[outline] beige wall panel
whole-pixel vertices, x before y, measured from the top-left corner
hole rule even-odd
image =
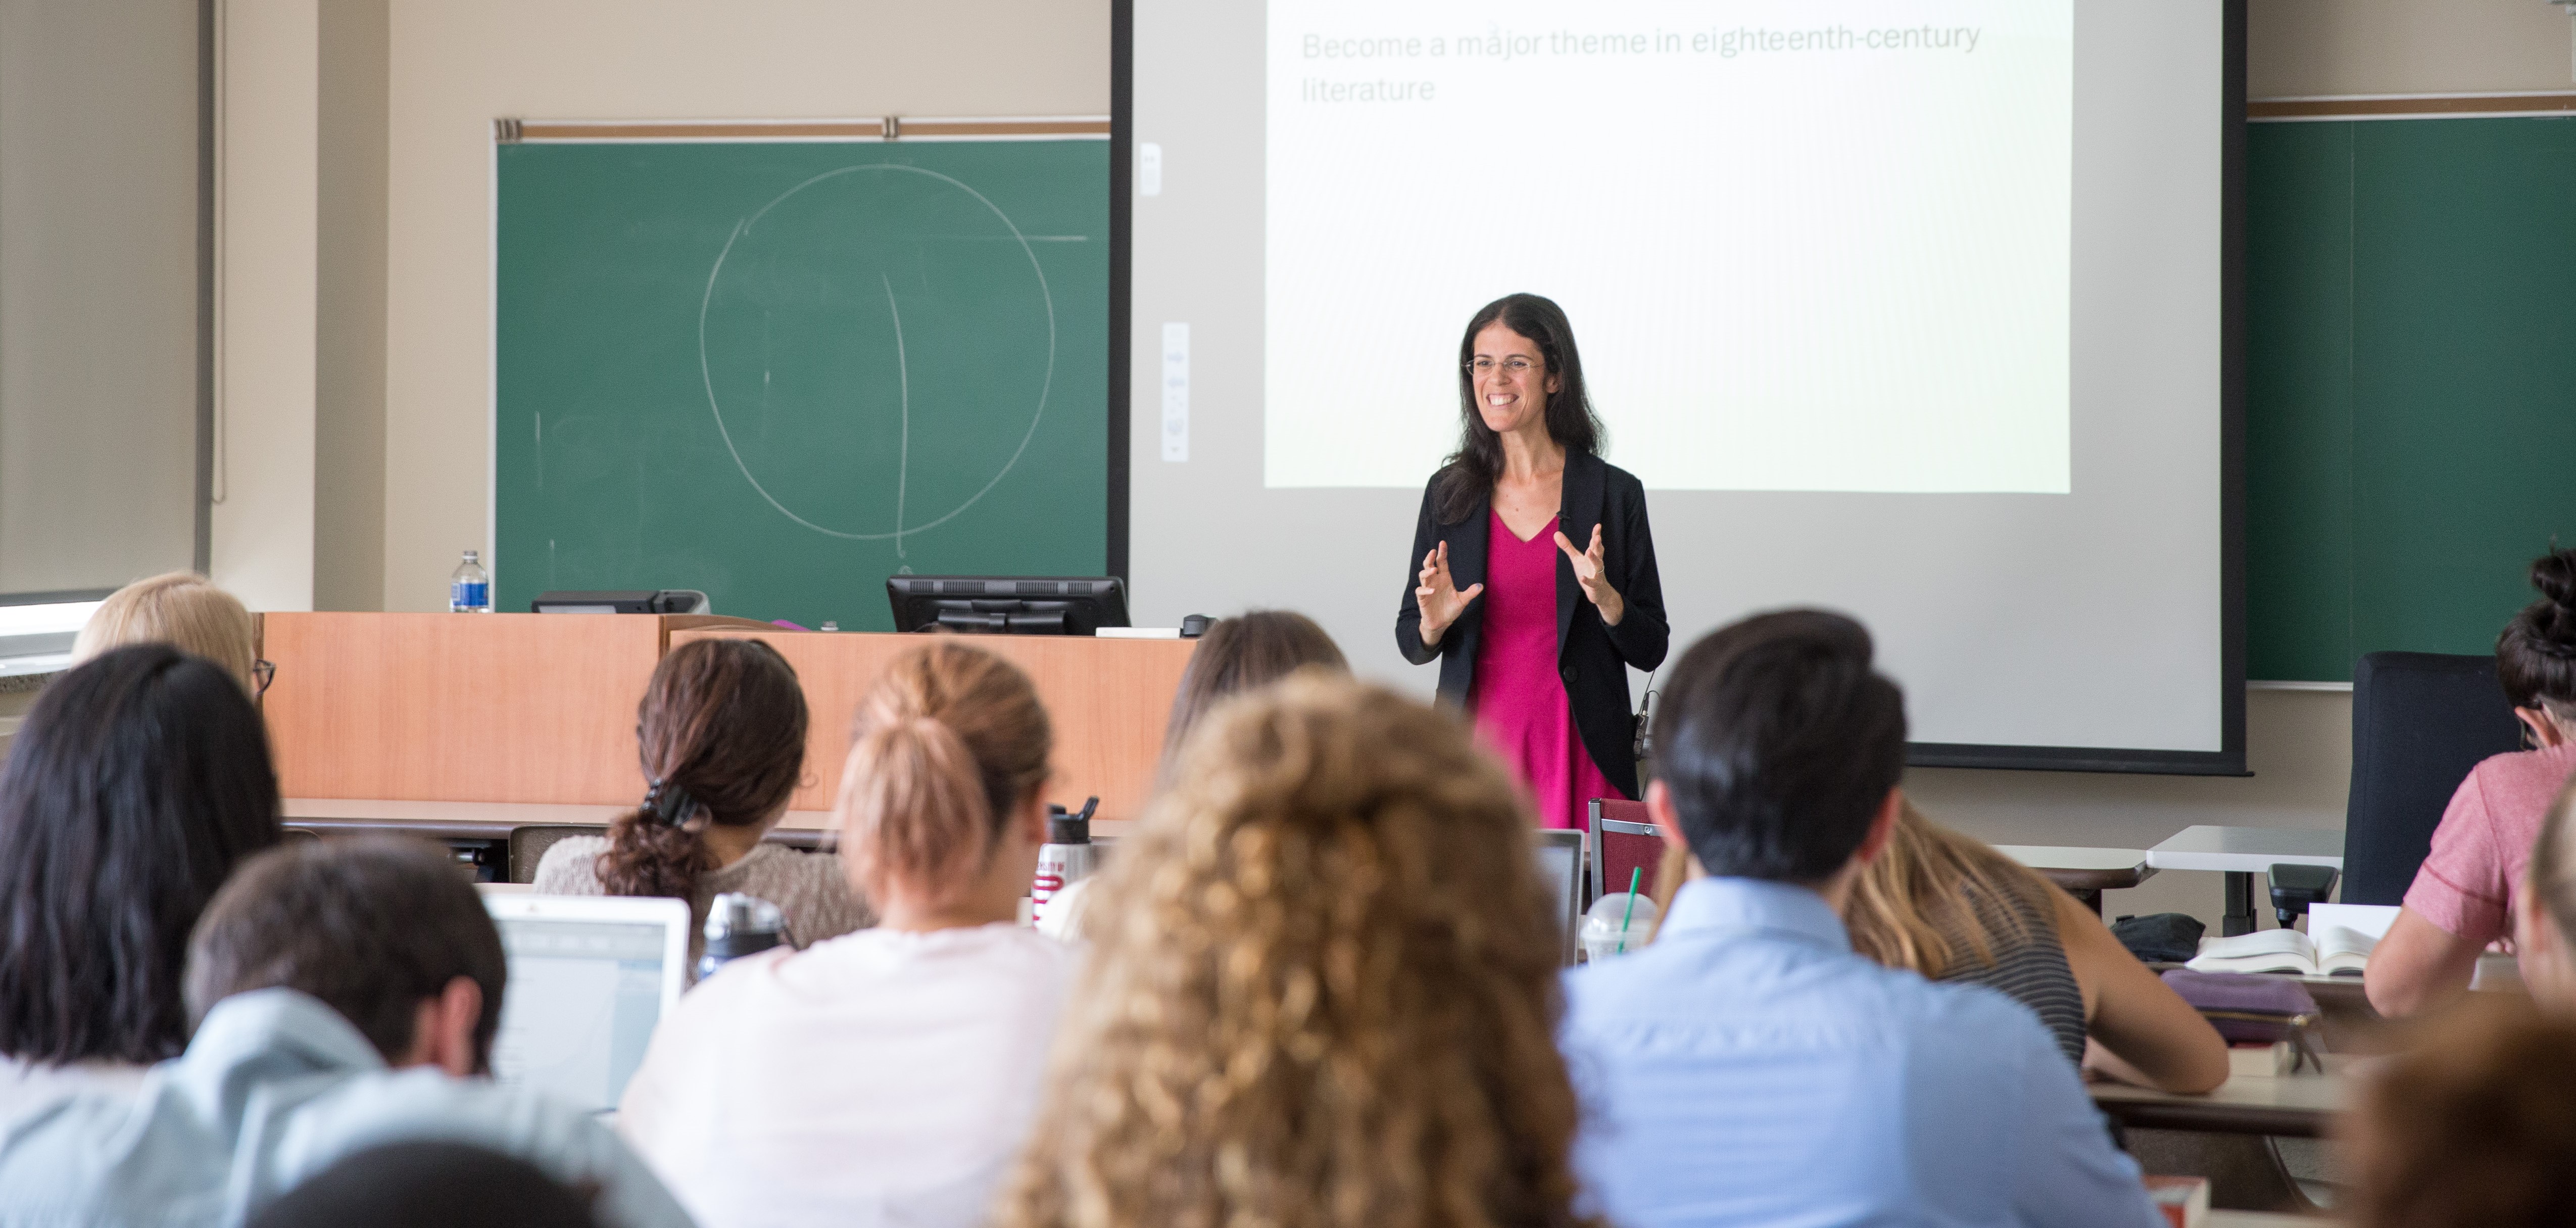
[[[2569,90],[2576,60],[2576,41],[2566,12],[2542,0],[2248,0],[2248,97],[2265,98],[2363,94],[2463,93]]]
[[[222,283],[218,291],[222,362],[218,391],[216,463],[210,574],[255,610],[308,610],[313,604],[316,300],[318,0],[226,0],[220,112],[225,163],[219,204]]]

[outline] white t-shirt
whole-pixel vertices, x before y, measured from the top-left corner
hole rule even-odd
[[[617,1126],[705,1228],[830,1224],[836,1228],[972,1228],[983,1223],[998,1184],[1017,1155],[1035,1112],[1050,1044],[1083,951],[1014,924],[916,933],[871,928],[816,944],[801,952],[776,951],[735,961],[687,995],[658,1030],[620,1105]]]

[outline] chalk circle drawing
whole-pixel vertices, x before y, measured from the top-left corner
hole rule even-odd
[[[698,320],[698,349],[708,405],[743,478],[779,513],[809,530],[842,539],[892,541],[901,556],[906,538],[937,528],[983,500],[1022,459],[1044,415],[1055,358],[1055,307],[1033,247],[1011,218],[976,189],[950,176],[903,164],[875,163],[828,170],[790,188],[738,222],[710,270]],[[1045,355],[1034,375],[1027,357]]]

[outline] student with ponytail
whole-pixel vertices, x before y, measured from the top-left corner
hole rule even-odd
[[[1052,753],[1051,725],[1027,676],[996,655],[944,638],[899,658],[860,704],[836,810],[850,885],[876,905],[878,926],[794,951],[773,951],[735,961],[688,996],[658,1030],[621,1103],[618,1126],[705,1228],[794,1223],[898,1224],[950,1228],[982,1225],[996,1182],[1020,1148],[1034,1113],[1045,1061],[1080,951],[1016,924],[1046,830],[1042,793]]]
[[[638,710],[639,755],[649,785],[641,806],[616,818],[607,837],[569,837],[546,851],[532,880],[536,893],[676,897],[691,902],[691,964],[703,946],[702,926],[716,894],[742,891],[780,906],[793,945],[803,945],[858,929],[870,923],[864,896],[851,893],[838,858],[762,842],[784,813],[803,771],[808,712],[795,672],[774,648],[760,640],[709,639],[686,642],[666,655],[655,670]]]
[[[2381,1013],[2395,1018],[2436,1006],[2468,988],[2479,954],[2493,942],[2512,936],[2526,868],[2550,802],[2576,769],[2576,550],[2553,549],[2532,563],[2529,580],[2543,596],[2515,616],[2499,637],[2496,650],[2498,677],[2524,728],[2527,750],[2490,757],[2477,765],[2456,792],[2432,838],[2430,850],[2403,901],[2404,909],[2373,951],[2365,975],[2366,996]]]

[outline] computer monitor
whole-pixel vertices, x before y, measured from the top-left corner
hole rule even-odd
[[[1543,878],[1553,893],[1553,915],[1563,936],[1561,962],[1570,967],[1575,961],[1581,915],[1581,900],[1585,869],[1583,832],[1571,829],[1540,829],[1533,832],[1535,855]]]
[[[508,979],[492,1059],[494,1075],[500,1082],[536,1088],[593,1114],[614,1111],[660,1020],[675,1006],[685,984],[690,918],[688,903],[679,899],[486,894],[482,900],[498,926],[507,958]]]
[[[964,633],[1069,635],[1090,636],[1103,627],[1127,627],[1129,622],[1123,579],[1116,577],[991,577],[896,575],[886,580],[896,631],[907,632],[940,629]]]

